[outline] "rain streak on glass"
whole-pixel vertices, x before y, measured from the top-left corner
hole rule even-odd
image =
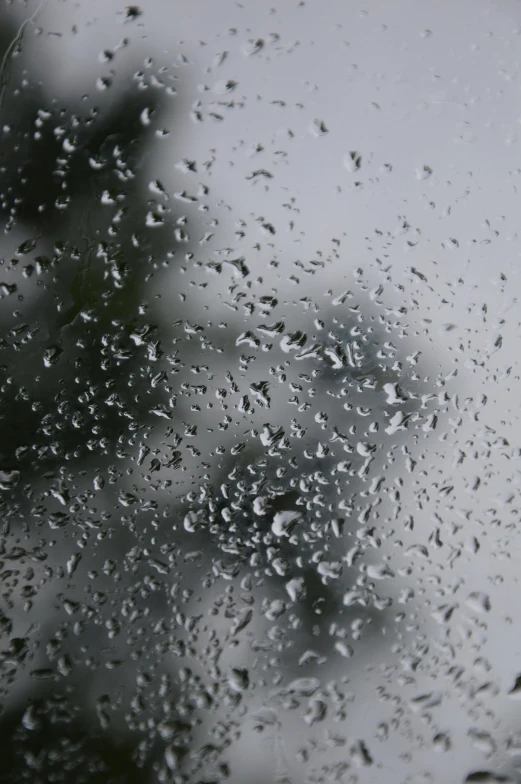
[[[36,784],[216,784],[455,784],[521,782],[520,509],[519,339],[520,15],[515,2],[474,2],[281,0],[274,5],[226,0],[147,0],[138,6],[107,0],[0,0],[0,586],[0,781]]]

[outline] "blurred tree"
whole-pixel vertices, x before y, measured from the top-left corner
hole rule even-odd
[[[7,643],[0,655],[5,708],[0,729],[7,749],[2,772],[5,781],[122,782],[149,781],[202,782],[206,767],[217,770],[216,781],[227,776],[221,756],[236,731],[231,719],[226,734],[216,720],[211,742],[203,737],[208,718],[241,705],[247,677],[238,670],[228,682],[219,668],[219,659],[251,616],[248,601],[262,607],[276,600],[268,619],[275,620],[284,600],[296,616],[284,639],[267,644],[265,657],[278,654],[290,673],[297,669],[301,652],[313,648],[309,668],[332,648],[327,626],[348,624],[356,611],[342,606],[342,594],[359,574],[339,558],[343,519],[362,512],[363,459],[350,456],[345,429],[355,427],[356,413],[344,413],[346,388],[376,412],[383,409],[379,388],[397,377],[391,363],[375,362],[380,332],[367,331],[360,365],[343,357],[340,346],[364,314],[338,326],[328,311],[321,316],[335,330],[299,362],[302,373],[269,369],[293,386],[299,409],[289,425],[258,427],[259,412],[269,408],[269,382],[249,381],[248,358],[243,359],[241,343],[257,339],[177,320],[166,326],[148,296],[147,281],[175,259],[178,248],[188,256],[193,248],[179,228],[159,182],[148,183],[146,162],[152,139],[148,121],[162,112],[160,93],[139,89],[123,75],[110,92],[120,91],[116,100],[83,98],[67,106],[54,100],[47,86],[20,87],[24,53],[11,16],[4,14],[0,27],[4,58],[1,86],[4,142],[0,154],[3,277],[1,322],[4,382],[0,407],[0,458],[3,526],[1,546],[4,609],[0,618]],[[254,400],[241,399],[242,426],[251,431],[240,445],[231,448],[224,392],[211,388],[207,394],[222,404],[212,413],[219,436],[208,436],[209,451],[221,437],[226,446],[207,454],[186,443],[196,430],[196,414],[207,393],[192,371],[199,360],[241,367],[244,386]],[[356,608],[376,628],[387,606],[365,579]],[[196,613],[202,587],[216,614],[223,604],[229,628],[220,636]],[[243,605],[218,587],[230,578],[248,586]],[[315,407],[309,414],[298,384],[316,384]],[[305,341],[298,331],[289,334],[286,346],[301,348]],[[161,342],[171,337],[179,350],[166,356]],[[247,266],[235,261],[240,280],[248,277]],[[218,360],[204,359],[213,345],[219,348]],[[205,649],[198,637],[200,625],[210,641]],[[185,468],[186,454],[192,456],[193,473]],[[418,408],[410,400],[408,416]]]

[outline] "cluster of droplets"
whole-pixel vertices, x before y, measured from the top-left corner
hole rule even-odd
[[[487,425],[490,380],[511,385],[515,372],[501,353],[511,334],[505,315],[516,301],[503,303],[492,323],[488,305],[474,303],[458,318],[452,304],[464,281],[456,276],[442,296],[438,263],[421,260],[426,234],[400,213],[395,230],[376,228],[364,241],[370,264],[356,267],[345,231],[314,253],[307,247],[298,189],[280,185],[292,151],[326,144],[335,133],[334,120],[314,116],[302,102],[257,95],[256,102],[275,114],[292,109],[291,127],[258,131],[258,141],[221,137],[253,102],[241,78],[299,50],[300,43],[272,34],[232,28],[212,46],[195,101],[183,107],[182,85],[194,64],[182,53],[164,67],[147,55],[118,100],[133,34],[102,50],[93,90],[66,108],[21,73],[20,86],[9,90],[3,74],[20,58],[28,21],[8,48],[0,72],[0,105],[7,116],[0,133],[13,155],[2,158],[0,196],[4,234],[0,267],[2,381],[0,489],[1,648],[0,660],[3,736],[10,738],[7,767],[19,781],[136,780],[181,783],[244,779],[267,764],[266,778],[279,782],[382,781],[392,775],[416,784],[433,783],[431,772],[407,778],[412,763],[436,771],[436,761],[460,747],[482,760],[460,779],[469,783],[514,781],[484,769],[521,752],[520,736],[501,727],[500,707],[520,699],[521,676],[501,676],[492,666],[494,635],[514,622],[503,606],[510,586],[495,561],[508,562],[515,547],[518,448],[506,428]],[[357,197],[382,188],[394,165],[355,142],[341,158],[342,187]],[[172,137],[172,104],[197,135],[210,124],[218,142],[208,150],[160,158]],[[253,201],[245,209],[226,204],[214,182],[226,167],[236,168]],[[426,208],[437,209],[430,189],[440,186],[436,167],[425,162],[410,173]],[[143,30],[144,10],[132,5],[117,14],[126,31]],[[465,243],[448,232],[439,250],[458,258]],[[489,497],[498,458],[504,465],[502,492]],[[494,283],[500,303],[508,295],[509,279],[502,272]],[[432,309],[453,309],[434,335]],[[472,341],[483,327],[493,334],[485,351]]]

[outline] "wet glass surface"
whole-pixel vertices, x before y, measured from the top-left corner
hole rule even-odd
[[[520,504],[519,350],[520,6],[513,2],[373,2],[361,5],[333,0],[276,3],[147,0],[136,7],[105,0],[1,1],[0,10],[0,632],[0,780],[10,782],[229,784],[424,784],[521,782],[521,656],[519,604]]]

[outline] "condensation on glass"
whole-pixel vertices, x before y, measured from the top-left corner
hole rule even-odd
[[[144,0],[138,7],[107,0],[2,0],[0,8],[0,576],[0,693],[1,781],[12,782],[229,784],[460,784],[521,782],[520,499],[519,355],[520,7],[514,2],[400,0],[396,3],[282,0],[278,3]]]

